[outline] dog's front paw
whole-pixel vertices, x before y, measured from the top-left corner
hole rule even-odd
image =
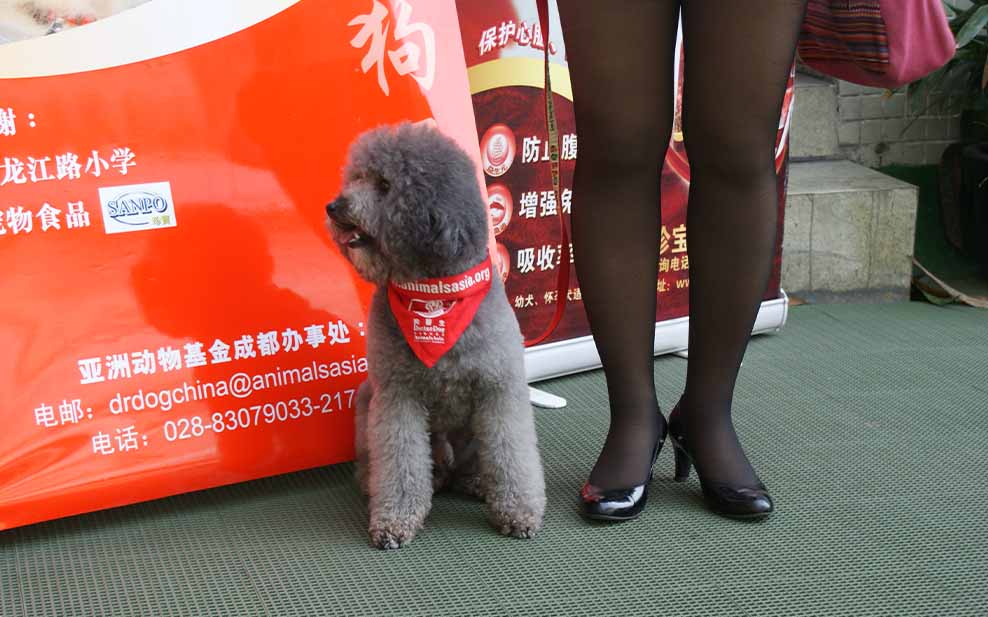
[[[373,546],[383,550],[399,549],[411,542],[415,536],[418,527],[395,522],[372,525],[369,531],[370,539]]]
[[[492,522],[501,534],[512,537],[524,539],[534,538],[542,526],[542,515],[528,512],[516,512],[514,513],[495,513],[492,517]]]

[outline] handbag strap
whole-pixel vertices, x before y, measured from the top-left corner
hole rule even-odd
[[[553,94],[550,75],[549,46],[549,19],[548,0],[536,0],[540,27],[543,33],[544,57],[544,91],[546,126],[548,136],[550,169],[555,203],[560,204],[560,166],[558,129],[553,101]],[[536,345],[547,339],[561,322],[566,306],[567,293],[569,284],[570,246],[569,235],[561,205],[557,210],[561,238],[560,257],[560,264],[557,276],[556,288],[557,292],[555,312],[548,326],[541,334],[525,341],[526,348]]]

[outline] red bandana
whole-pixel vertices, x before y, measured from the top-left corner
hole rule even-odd
[[[448,351],[453,347],[472,320],[492,284],[492,263],[489,255],[482,263],[463,273],[443,278],[424,279],[409,283],[391,283],[388,287],[389,303],[407,342],[417,357],[430,368]]]

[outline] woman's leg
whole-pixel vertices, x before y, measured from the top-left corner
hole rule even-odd
[[[606,375],[610,408],[610,430],[589,482],[605,490],[642,484],[648,477],[651,452],[664,421],[658,414],[652,369],[660,213],[660,171],[669,139],[673,114],[673,64],[679,0],[625,0],[621,2],[558,0],[574,94],[579,153],[574,180],[572,219],[575,261],[587,314]]]
[[[688,376],[681,412],[698,472],[711,481],[753,487],[758,480],[738,441],[731,419],[732,398],[737,374],[770,273],[777,226],[778,200],[774,148],[782,103],[806,0],[755,0],[736,2],[686,0],[683,8],[685,51],[684,131],[691,172],[687,227],[690,262],[690,328]]]

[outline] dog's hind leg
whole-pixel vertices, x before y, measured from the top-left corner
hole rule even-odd
[[[388,549],[399,548],[411,541],[422,526],[431,506],[432,488],[432,460],[427,411],[419,402],[396,390],[386,389],[375,391],[370,403],[367,427],[367,441],[370,466],[370,521],[369,532],[372,543],[379,548]]]
[[[461,494],[483,500],[485,499],[484,482],[475,461],[466,468],[457,469],[450,484],[451,490]]]
[[[431,445],[433,460],[433,493],[438,492],[447,487],[453,474],[454,464],[454,457],[453,448],[445,432],[434,431],[431,435]]]
[[[481,476],[478,455],[478,443],[471,431],[456,431],[450,440],[454,451],[455,467],[450,485],[451,490],[469,496],[484,500],[483,480]]]
[[[369,465],[366,430],[369,407],[373,392],[369,381],[365,381],[359,387],[356,398],[354,417],[355,427],[354,441],[355,457],[355,475],[363,495],[369,495]]]
[[[488,514],[493,525],[503,534],[521,538],[532,538],[541,527],[546,502],[543,472],[538,449],[533,415],[526,387],[503,385],[492,392],[486,392],[473,417],[475,435],[478,442],[478,459]]]

